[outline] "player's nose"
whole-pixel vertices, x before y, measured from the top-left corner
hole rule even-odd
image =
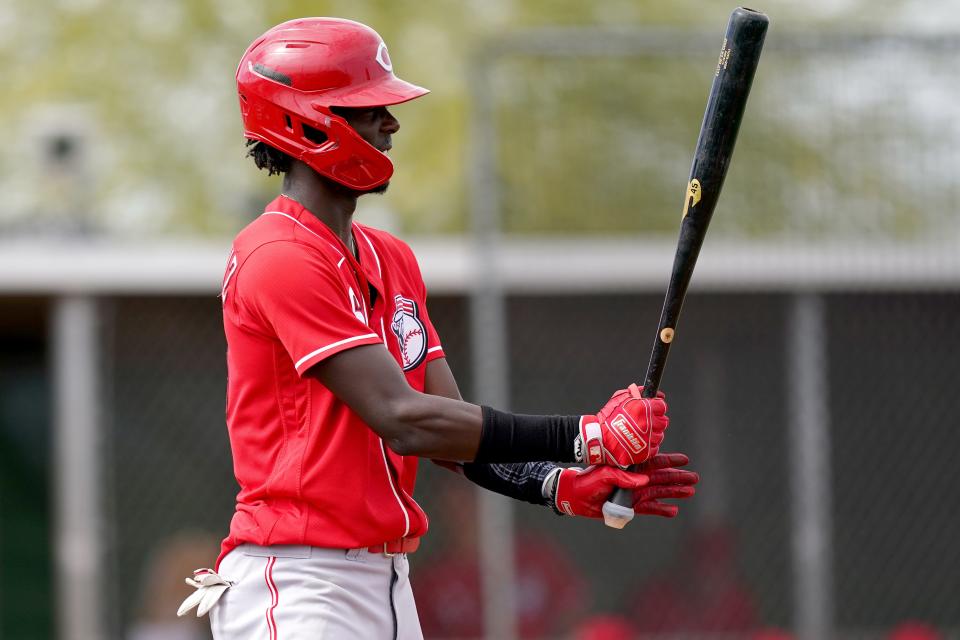
[[[392,135],[399,131],[400,127],[398,119],[391,113],[388,110],[381,124],[381,131],[388,134]]]

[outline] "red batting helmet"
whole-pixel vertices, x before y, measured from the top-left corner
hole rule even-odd
[[[306,18],[285,22],[271,29],[252,43],[241,59],[236,76],[245,137],[265,143],[305,163],[319,173],[350,188],[362,191],[372,189],[387,182],[393,173],[393,165],[387,156],[368,143],[342,118],[331,112],[331,107],[375,107],[397,104],[425,95],[428,90],[396,78],[385,42],[373,29],[354,21],[332,18]]]

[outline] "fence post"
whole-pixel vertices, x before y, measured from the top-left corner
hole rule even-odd
[[[102,508],[100,476],[99,377],[97,353],[97,333],[98,313],[97,302],[92,296],[64,296],[54,300],[52,307],[51,361],[54,384],[54,428],[53,432],[54,466],[53,470],[55,563],[57,637],[61,640],[86,640],[105,637],[100,596],[103,591],[101,572],[102,556]]]
[[[825,303],[821,293],[796,293],[791,301],[788,325],[788,377],[790,482],[792,513],[792,540],[794,587],[794,626],[800,640],[820,640],[833,637],[832,523],[831,464],[827,337]]]
[[[490,66],[487,60],[478,56],[474,61],[470,85],[473,109],[469,144],[472,154],[470,160],[470,204],[475,262],[470,297],[471,354],[473,369],[475,400],[506,410],[509,404],[509,378],[505,294],[498,272],[498,248],[500,240],[499,189],[496,172],[496,135],[494,107],[490,85]],[[512,500],[478,488],[478,528],[485,636],[492,640],[513,640],[516,636],[516,612],[513,509]]]

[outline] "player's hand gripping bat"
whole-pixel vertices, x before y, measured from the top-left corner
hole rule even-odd
[[[716,205],[730,161],[769,22],[767,15],[750,9],[736,8],[730,17],[709,96],[686,191],[678,245],[656,337],[645,377],[643,397],[653,398],[657,393],[684,299],[706,231]],[[630,490],[617,489],[602,509],[607,527],[622,528],[634,517],[633,498]]]

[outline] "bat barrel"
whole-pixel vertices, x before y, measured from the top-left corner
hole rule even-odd
[[[749,9],[739,8],[732,13],[719,57],[698,141],[690,177],[699,181],[699,206],[691,206],[688,211],[694,223],[706,227],[718,200],[731,158],[769,23],[766,15]]]
[[[731,158],[769,23],[767,15],[754,10],[741,7],[734,10],[730,16],[708,99],[685,194],[679,240],[658,329],[644,381],[644,397],[653,398],[658,391],[685,297],[704,238],[718,200]],[[631,491],[617,489],[603,508],[607,525],[621,529],[633,516]]]
[[[727,173],[769,22],[766,15],[750,9],[737,8],[730,17],[704,115],[684,199],[680,235],[669,286],[645,379],[645,392],[654,397],[659,388],[670,347],[674,338],[681,309],[706,232],[714,211]]]

